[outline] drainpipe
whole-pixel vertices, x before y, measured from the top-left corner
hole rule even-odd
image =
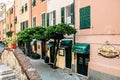
[[[29,20],[28,23],[29,21],[29,26],[32,27],[32,0],[29,0],[29,6],[28,4],[29,8]]]
[[[75,0],[73,0],[74,6],[74,29],[75,27]],[[74,36],[74,42],[73,42],[75,45],[75,33]]]

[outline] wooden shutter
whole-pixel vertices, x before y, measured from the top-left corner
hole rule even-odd
[[[74,3],[72,3],[71,6],[71,23],[74,24]]]
[[[45,26],[45,13],[43,13],[42,16],[42,26]]]
[[[62,7],[61,10],[61,23],[65,23],[65,22],[64,15],[65,17],[64,12],[64,7]]]
[[[80,12],[80,29],[89,28],[90,28],[91,25],[90,20],[90,6],[85,6],[87,7],[81,8],[79,14]]]
[[[49,13],[47,13],[47,26],[49,26]]]
[[[56,23],[56,11],[53,11],[53,25],[57,24]]]

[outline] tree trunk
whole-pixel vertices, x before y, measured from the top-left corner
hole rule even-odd
[[[55,40],[55,44],[56,44],[54,57],[54,62],[53,67],[54,69],[57,68],[56,65],[57,59],[57,55],[59,48],[59,44],[60,40],[56,41],[58,40]]]

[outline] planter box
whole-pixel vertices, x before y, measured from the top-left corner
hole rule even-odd
[[[8,48],[14,49],[18,46],[17,45],[16,43],[8,43]]]

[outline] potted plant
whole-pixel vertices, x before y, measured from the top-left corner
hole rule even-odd
[[[17,37],[12,38],[14,37],[7,37],[6,40],[8,47],[9,48],[15,49],[17,46]]]

